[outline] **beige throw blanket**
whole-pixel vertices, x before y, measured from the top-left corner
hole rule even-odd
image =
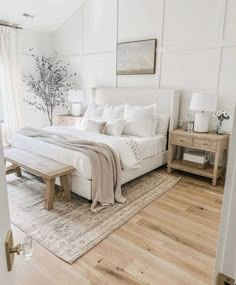
[[[121,169],[120,160],[116,152],[112,148],[105,144],[100,143],[96,143],[91,141],[74,138],[65,134],[61,134],[50,132],[45,130],[41,130],[32,128],[25,128],[18,131],[20,134],[47,142],[61,147],[80,152],[89,157],[91,161],[92,169],[92,201],[91,210],[96,213],[97,212],[104,208],[114,204],[116,202],[121,203],[125,203],[125,199],[121,193]]]

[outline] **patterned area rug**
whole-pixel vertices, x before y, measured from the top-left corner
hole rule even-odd
[[[10,208],[11,222],[40,244],[62,259],[71,264],[131,218],[154,200],[169,190],[178,183],[179,179],[175,177],[154,171],[144,176],[136,179],[123,186],[123,194],[127,199],[126,204],[116,204],[112,207],[107,208],[97,214],[90,212],[90,204],[87,200],[82,198],[75,194],[72,195],[72,200],[69,202],[60,201],[57,197],[54,203],[54,209],[50,211],[45,210],[43,206],[44,194],[44,185],[40,179],[23,171],[23,178],[18,178],[14,175],[7,176]]]

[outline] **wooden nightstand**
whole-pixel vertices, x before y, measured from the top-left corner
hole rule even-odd
[[[168,161],[168,173],[171,173],[171,169],[176,169],[199,175],[207,177],[212,178],[212,185],[216,187],[217,179],[224,173],[226,166],[226,162],[228,145],[229,135],[218,135],[214,133],[201,133],[187,132],[181,129],[178,129],[170,132],[169,140]],[[199,150],[203,150],[209,152],[215,153],[214,165],[210,165],[207,169],[201,169],[187,165],[182,164],[182,157],[183,147],[191,148]],[[178,149],[177,159],[173,160],[173,149],[176,145]],[[223,154],[222,166],[219,166],[220,154]]]
[[[83,118],[83,116],[73,116],[68,114],[66,115],[58,115],[57,118],[57,125],[60,126],[68,127],[79,126]]]

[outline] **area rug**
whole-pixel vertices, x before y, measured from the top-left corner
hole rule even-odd
[[[72,200],[68,202],[61,201],[59,198],[55,198],[54,209],[50,211],[44,210],[44,184],[40,179],[28,173],[23,172],[23,178],[18,178],[13,175],[7,176],[11,222],[20,229],[30,236],[41,245],[65,261],[71,264],[88,251],[121,226],[154,200],[169,190],[178,183],[179,179],[164,173],[154,171],[146,175],[136,179],[128,183],[122,187],[123,193],[127,200],[126,204],[116,204],[113,206],[105,209],[96,215],[90,211],[90,203],[85,199],[75,194],[72,195]]]

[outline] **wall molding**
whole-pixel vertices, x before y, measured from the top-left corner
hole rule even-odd
[[[191,41],[185,36],[181,42],[176,37],[173,45],[164,42],[164,38],[166,31],[166,22],[169,10],[167,10],[167,0],[160,0],[158,7],[160,16],[158,20],[153,18],[151,30],[145,31],[135,34],[139,41],[149,35],[158,39],[156,66],[156,74],[148,76],[136,75],[128,77],[120,76],[116,75],[116,62],[117,46],[120,36],[132,39],[132,30],[127,34],[121,35],[120,24],[123,15],[119,14],[123,11],[121,5],[125,5],[126,0],[114,0],[112,7],[117,10],[110,23],[113,34],[109,42],[109,50],[105,50],[106,46],[102,44],[102,48],[91,47],[92,52],[86,52],[85,41],[85,26],[87,2],[93,0],[86,0],[77,12],[76,17],[80,17],[81,21],[81,47],[82,51],[74,54],[61,54],[62,57],[72,59],[78,57],[78,60],[88,57],[93,58],[96,65],[96,56],[101,65],[103,58],[112,68],[112,74],[109,75],[109,83],[116,87],[127,86],[151,86],[156,88],[167,87],[178,88],[182,90],[184,95],[181,103],[182,113],[182,118],[187,111],[187,107],[186,102],[191,99],[191,94],[193,90],[200,89],[204,92],[208,92],[208,90],[203,90],[202,86],[208,86],[215,93],[219,95],[220,82],[222,66],[222,56],[225,48],[236,47],[236,42],[234,39],[230,40],[224,40],[226,26],[225,25],[227,14],[227,0],[220,0],[215,4],[212,1],[212,6],[217,4],[217,13],[213,15],[215,24],[213,25],[214,38],[209,39],[200,36],[200,40],[196,40],[192,37]],[[186,69],[181,70],[192,82],[185,85],[184,79],[180,77],[180,82],[171,77],[168,79],[166,63],[163,59],[169,56],[175,57],[182,62],[181,56],[189,53],[188,58],[196,63],[195,59],[201,57],[205,58],[204,65],[205,65],[209,55],[213,65],[209,66],[209,81],[207,73],[205,79],[200,75],[202,67],[198,65],[198,71],[192,71],[191,65],[186,63]],[[84,83],[89,89],[89,78],[86,77]],[[192,87],[187,99],[185,90],[190,88]],[[132,18],[132,12],[130,17],[130,21],[139,21],[136,17]],[[148,5],[148,1],[142,0],[140,5]],[[62,38],[65,32],[70,30],[70,26],[68,29],[62,30]],[[152,6],[147,6],[147,11],[154,8]],[[129,14],[126,14],[126,21],[129,21]],[[172,33],[176,32],[173,25]],[[199,75],[200,79],[193,79]],[[194,8],[189,12],[194,13]],[[185,27],[180,32],[185,31]],[[93,72],[90,76],[95,76]],[[203,85],[197,87],[193,85]],[[216,11],[216,7],[214,6],[214,11]],[[183,59],[185,63],[187,58]],[[165,79],[165,87],[163,84]],[[138,7],[143,8],[143,6]],[[129,11],[124,12],[129,13]]]
[[[158,81],[158,86],[162,85],[161,84],[161,80],[162,58],[162,53],[182,53],[198,51],[211,50],[216,50],[220,48],[227,47],[236,47],[236,42],[230,42],[222,40],[224,37],[225,23],[227,4],[227,0],[222,0],[221,5],[221,20],[219,25],[218,23],[218,30],[217,37],[218,37],[217,41],[211,44],[207,44],[203,42],[202,43],[196,42],[196,44],[192,43],[190,46],[187,42],[180,46],[178,45],[173,46],[163,45],[164,34],[165,16],[165,12],[166,0],[162,0],[162,23],[161,32],[158,43],[157,52],[158,56],[157,59],[157,63]],[[77,11],[60,27],[57,29],[60,30],[76,13],[81,14],[81,18],[82,50],[80,54],[59,54],[63,57],[70,57],[98,55],[104,55],[114,53],[116,54],[116,47],[118,43],[119,33],[119,0],[116,0],[117,17],[116,26],[116,45],[114,50],[110,50],[97,52],[90,52],[86,53],[84,50],[84,7],[87,1],[85,1]]]
[[[83,53],[82,56],[86,56],[97,55],[109,54],[113,54],[114,52],[112,49],[111,51],[107,51],[97,52]]]
[[[84,4],[80,9],[81,9],[81,42],[82,40],[81,45],[81,56],[83,56],[84,52],[84,13],[83,8],[84,10],[85,1]]]
[[[116,74],[117,72],[117,47],[119,40],[119,3],[120,5],[119,0],[115,1],[117,2],[116,9],[117,9],[117,13],[115,14],[117,14],[116,29],[116,41],[115,54],[116,52],[115,59],[116,62],[115,63],[116,70],[115,71],[115,85],[117,89],[118,85],[118,75]]]
[[[222,60],[223,50],[222,43],[224,38],[225,28],[226,16],[227,4],[227,0],[222,0],[221,5],[221,10],[220,8],[221,13],[219,25],[218,34],[218,41],[220,46],[219,49],[218,67],[217,74],[217,83],[216,90],[217,96],[219,95],[220,81],[221,70],[222,64]]]
[[[203,45],[198,45],[200,46],[193,45],[186,47],[186,45],[182,46],[174,46],[170,47],[166,46],[163,46],[160,51],[162,53],[180,53],[196,51],[207,50],[217,49],[218,47],[218,45],[207,45],[201,44]]]
[[[223,48],[226,47],[236,47],[236,42],[232,42],[222,41],[221,45]]]
[[[162,3],[162,19],[161,23],[162,23],[160,39],[160,48],[158,49],[157,56],[157,72],[159,69],[158,84],[159,89],[161,87],[161,83],[162,67],[162,51],[163,47],[164,31],[165,14],[166,0],[163,0]],[[159,61],[158,58],[158,54],[159,56]]]

